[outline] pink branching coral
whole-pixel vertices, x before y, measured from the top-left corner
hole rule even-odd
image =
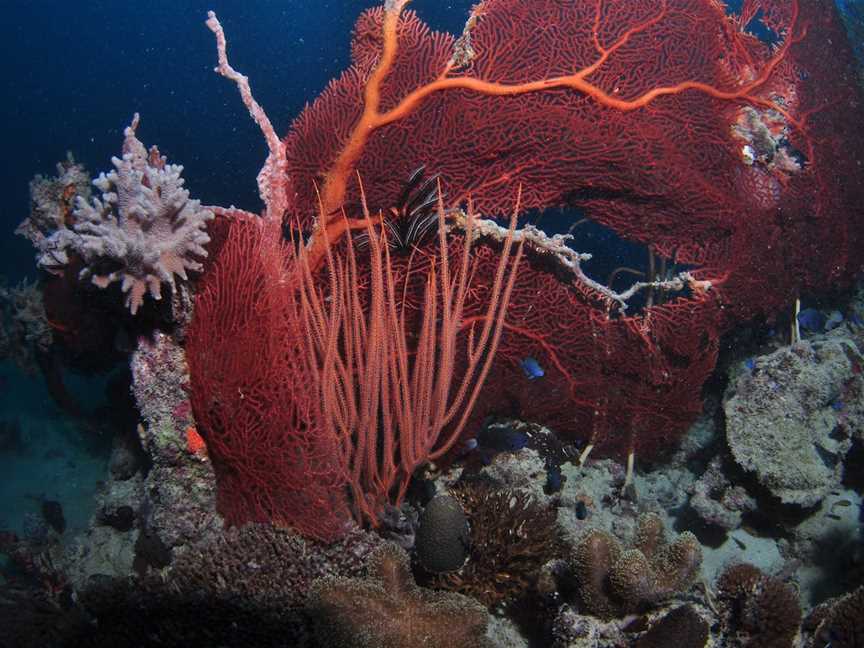
[[[30,183],[31,213],[18,227],[15,232],[29,239],[37,250],[36,260],[39,267],[52,274],[61,275],[69,262],[69,251],[74,249],[77,238],[72,227],[74,203],[77,197],[82,197],[89,202],[91,194],[91,179],[85,168],[76,162],[70,152],[66,160],[57,164],[57,176],[48,178],[37,174]]]
[[[83,196],[77,199],[74,228],[80,239],[74,249],[87,265],[80,274],[82,279],[90,278],[101,289],[118,280],[126,297],[126,304],[134,316],[148,291],[154,299],[160,299],[162,283],[175,288],[175,275],[186,281],[188,270],[198,271],[202,269],[200,260],[207,256],[204,246],[210,241],[205,224],[213,218],[213,212],[201,206],[199,200],[190,200],[181,175],[183,166],[169,164],[154,146],[148,151],[135,135],[139,120],[137,113],[131,125],[125,130],[122,159],[113,158],[114,171],[103,173],[93,182],[103,195],[88,202]]]

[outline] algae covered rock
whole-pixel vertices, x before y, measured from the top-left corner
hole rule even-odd
[[[761,357],[732,384],[727,392],[725,406],[728,445],[736,462],[755,475],[759,482],[784,503],[812,507],[840,483],[844,458],[852,444],[852,437],[860,431],[864,410],[859,394],[861,353],[852,341],[838,336],[826,336],[803,341]]]

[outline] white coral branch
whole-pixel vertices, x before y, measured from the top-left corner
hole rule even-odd
[[[162,296],[162,284],[175,288],[175,275],[186,281],[188,270],[198,271],[202,269],[200,260],[207,256],[205,246],[210,240],[206,232],[206,222],[214,217],[213,212],[201,206],[200,201],[190,200],[181,175],[183,166],[166,164],[155,149],[148,152],[134,134],[139,119],[137,113],[131,126],[126,129],[122,158],[113,158],[114,171],[101,175],[92,183],[103,193],[90,201],[81,198],[77,200],[75,232],[81,237],[77,250],[87,266],[81,273],[81,278],[90,278],[95,285],[103,288],[118,280],[126,297],[126,304],[135,315],[147,292],[157,301]]]

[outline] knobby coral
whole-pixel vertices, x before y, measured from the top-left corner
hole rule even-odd
[[[318,616],[318,633],[328,646],[336,648],[413,648],[419,646],[427,648],[492,648],[492,643],[485,636],[488,619],[486,611],[473,600],[460,594],[431,591],[417,586],[410,572],[407,554],[395,544],[388,544],[375,552],[369,560],[369,576],[365,579],[325,578],[316,582],[312,588],[310,606]]]
[[[602,530],[592,529],[581,538],[574,550],[571,561],[579,599],[586,610],[602,618],[612,618],[651,607],[690,587],[698,575],[702,557],[701,546],[691,532],[681,533],[672,543],[667,543],[662,521],[658,515],[649,513],[640,516],[632,548],[625,550],[612,535]]]
[[[75,213],[75,231],[80,237],[75,249],[87,266],[80,272],[83,279],[89,278],[102,289],[119,280],[126,297],[126,304],[134,316],[143,301],[146,292],[154,299],[161,299],[162,283],[175,289],[175,275],[186,281],[188,270],[198,271],[203,268],[200,260],[208,256],[204,246],[211,240],[206,232],[206,223],[214,217],[213,212],[201,206],[200,201],[189,199],[189,191],[183,187],[182,166],[169,164],[154,146],[148,151],[135,134],[140,119],[136,113],[130,126],[125,129],[122,159],[112,158],[115,171],[100,174],[93,184],[102,191],[101,199],[93,198],[89,203],[84,196],[77,197]]]

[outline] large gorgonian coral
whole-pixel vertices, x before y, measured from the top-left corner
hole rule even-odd
[[[148,151],[134,135],[140,119],[136,112],[131,125],[124,131],[123,159],[111,158],[116,170],[99,175],[93,184],[102,191],[102,196],[88,201],[82,197],[77,198],[74,230],[81,237],[74,247],[85,263],[81,278],[89,278],[102,289],[119,280],[126,297],[126,304],[134,316],[142,302],[146,291],[156,300],[161,299],[161,287],[164,282],[175,289],[175,274],[185,281],[187,270],[200,271],[202,267],[200,260],[208,255],[204,247],[210,240],[206,232],[206,223],[214,217],[213,212],[201,206],[200,201],[189,199],[189,191],[183,187],[182,166],[169,164],[154,146]]]
[[[753,317],[772,318],[799,295],[847,285],[860,270],[864,220],[856,217],[862,204],[862,103],[851,54],[831,0],[746,0],[730,15],[723,3],[692,0],[487,0],[474,6],[461,39],[431,31],[401,0],[390,0],[362,15],[355,27],[351,67],[296,119],[287,135],[279,137],[245,76],[230,66],[224,29],[212,11],[206,23],[216,36],[218,72],[233,82],[267,142],[269,156],[257,179],[265,217],[225,209],[231,237],[201,287],[188,337],[193,408],[217,468],[221,509],[233,523],[271,518],[297,527],[327,519],[340,469],[329,448],[343,448],[366,461],[350,471],[353,502],[375,499],[363,512],[369,519],[386,499],[399,502],[408,480],[391,491],[389,479],[361,479],[363,472],[410,475],[431,448],[422,442],[392,443],[393,435],[377,434],[379,422],[406,430],[453,392],[443,389],[399,421],[359,389],[399,384],[417,350],[454,349],[435,340],[430,303],[442,274],[436,237],[414,239],[412,254],[389,256],[395,277],[411,276],[396,292],[383,289],[384,281],[339,281],[352,289],[304,319],[301,308],[283,317],[280,304],[311,303],[332,290],[331,266],[356,279],[382,275],[381,253],[353,254],[345,239],[381,224],[402,234],[427,222],[405,206],[405,180],[419,164],[440,179],[448,197],[441,206],[454,250],[447,262],[458,268],[459,210],[471,196],[475,213],[494,218],[510,212],[516,187],[523,187],[523,209],[578,208],[593,223],[636,245],[676,273],[675,281],[659,281],[656,268],[621,294],[597,280],[580,243],[526,228],[512,234],[525,248],[494,348],[476,399],[455,399],[475,422],[492,413],[543,423],[589,454],[626,457],[629,464],[673,447],[702,410],[702,386],[715,366],[723,333]],[[471,350],[500,292],[498,268],[508,252],[478,221],[478,242],[470,248],[473,281],[460,308],[466,317],[448,319],[463,352],[437,365],[458,376],[480,354]],[[304,235],[303,295],[287,295],[283,252],[266,240],[274,224]],[[396,344],[406,362],[384,361],[383,344],[367,347],[379,380],[337,355],[349,348],[364,359],[371,322],[385,342],[384,330],[424,337],[426,347]],[[286,350],[297,340],[314,340],[313,356],[329,358],[303,373]],[[344,425],[338,435],[316,432],[353,419],[359,401],[370,424]],[[546,369],[542,380],[526,380],[520,363],[529,357]],[[768,44],[748,30],[759,23],[777,37]],[[459,432],[447,430],[439,454],[455,448]],[[416,371],[416,384],[434,384],[436,372]],[[395,391],[387,402],[413,405],[415,400]],[[322,416],[313,409],[321,401],[339,406]],[[309,375],[336,374],[338,380],[309,381]],[[260,262],[242,253],[252,250],[270,255]],[[311,391],[310,381],[326,388],[326,398]],[[353,329],[336,325],[350,311]],[[453,426],[454,408],[438,408]],[[325,515],[305,514],[320,503]],[[317,534],[339,526],[317,524]]]

